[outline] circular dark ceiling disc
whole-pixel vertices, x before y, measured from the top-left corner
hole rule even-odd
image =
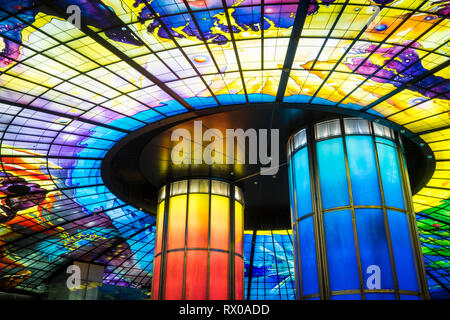
[[[289,229],[290,225],[287,160],[286,155],[286,144],[290,135],[307,124],[340,116],[333,113],[291,108],[282,108],[271,106],[216,109],[216,113],[206,112],[198,112],[193,116],[170,123],[163,123],[149,126],[118,143],[107,155],[102,164],[102,175],[107,186],[122,200],[151,214],[155,214],[157,193],[161,186],[171,181],[188,177],[212,177],[221,178],[234,182],[243,189],[245,201],[245,229]],[[201,122],[201,134],[210,128],[218,129],[225,137],[226,129],[269,129],[279,129],[279,171],[273,175],[260,175],[261,164],[192,164],[174,164],[171,160],[171,151],[178,141],[171,141],[172,132],[177,129],[186,129],[190,134],[191,140],[195,140],[194,121]],[[410,177],[413,191],[416,187],[427,176],[425,155],[415,144],[404,139]],[[211,141],[200,141],[202,150]],[[246,158],[248,163],[248,143],[246,148]],[[226,144],[223,140],[224,152]],[[193,141],[192,146],[198,145]]]

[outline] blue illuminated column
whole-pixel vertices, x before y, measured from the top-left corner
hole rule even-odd
[[[387,127],[358,118],[347,118],[325,121],[305,128],[289,138],[288,149],[291,213],[295,244],[297,299],[422,299],[428,296],[422,256],[420,250],[410,192],[399,136]]]

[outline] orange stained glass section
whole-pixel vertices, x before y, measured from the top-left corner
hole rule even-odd
[[[188,229],[187,248],[208,248],[208,224],[209,202],[209,194],[189,194],[188,215]]]
[[[236,201],[235,202],[235,252],[242,255],[243,253],[243,236],[244,228],[243,213],[244,209],[242,204],[240,202]]]
[[[215,195],[211,195],[211,223],[210,244],[210,248],[216,249],[227,250],[229,249],[229,207],[230,199],[226,197]]]
[[[165,201],[161,201],[157,209],[157,223],[156,228],[157,232],[156,237],[156,241],[155,254],[160,253],[161,251],[162,241],[163,223],[164,217],[164,213]]]
[[[181,195],[170,198],[169,208],[168,223],[168,231],[167,250],[175,249],[184,248],[185,243],[186,215],[187,199],[187,195]]]

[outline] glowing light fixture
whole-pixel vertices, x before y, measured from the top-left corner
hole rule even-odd
[[[297,299],[418,299],[427,297],[427,287],[408,179],[399,135],[387,127],[358,118],[345,118],[318,123],[302,130],[291,137],[288,143],[291,214],[295,242]]]
[[[153,299],[183,299],[190,300],[243,299],[244,273],[243,250],[243,214],[244,208],[243,195],[241,189],[228,182],[215,179],[188,179],[170,183],[160,189],[158,200],[156,240],[154,264],[153,289]]]

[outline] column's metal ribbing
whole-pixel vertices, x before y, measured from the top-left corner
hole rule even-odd
[[[348,187],[350,206],[352,221],[353,232],[357,262],[360,288],[360,292],[362,300],[365,300],[364,288],[364,284],[362,270],[360,253],[358,236],[356,224],[355,212],[353,195],[349,164],[346,141],[345,127],[343,118],[340,118],[339,120],[341,132],[341,136],[343,147],[345,163],[346,174]]]
[[[292,188],[293,196],[292,195],[293,202],[291,205],[291,218],[292,228],[294,235],[294,239],[295,243],[293,253],[294,251],[294,258],[296,262],[295,272],[296,274],[295,280],[296,282],[296,298],[300,300],[303,296],[302,280],[301,265],[300,257],[301,257],[300,247],[297,218],[298,214],[297,209],[297,203],[296,194],[294,164],[289,163],[288,170],[290,171],[291,177]],[[292,162],[292,157],[294,153],[293,143],[291,138],[288,143],[288,152],[289,162]]]
[[[391,237],[386,207],[386,204],[382,179],[379,161],[377,143],[375,139],[375,133],[374,135],[373,125],[371,125],[372,134],[371,133],[376,163],[380,194],[382,203],[382,207],[384,222],[386,236],[390,259],[392,276],[394,284],[395,295],[397,300],[401,299],[400,298],[398,283],[397,275],[394,256]]]
[[[185,221],[185,229],[184,250],[184,255],[183,260],[184,258],[183,265],[183,277],[182,282],[183,280],[182,287],[182,300],[185,300],[186,282],[187,257],[187,250],[188,230],[189,206],[190,188],[190,181],[188,178],[187,182],[186,199]]]
[[[168,218],[169,209],[170,195],[170,184],[166,184],[166,194],[164,208],[163,222],[162,241],[161,245],[160,266],[159,288],[158,293],[158,300],[164,299],[165,280],[166,270],[165,271],[167,254],[166,250],[167,246],[167,240]]]
[[[252,241],[250,257],[249,266],[249,275],[248,280],[247,295],[247,299],[245,300],[250,300],[251,290],[252,277],[253,269],[254,253],[255,249],[256,235],[256,230],[253,230],[252,235]]]
[[[401,175],[404,192],[404,199],[407,211],[407,219],[410,230],[410,238],[414,251],[415,255],[414,257],[417,275],[418,281],[419,279],[420,289],[419,287],[421,298],[424,299],[429,300],[430,298],[424,262],[416,220],[414,208],[412,202],[412,196],[407,168],[403,158],[402,148],[403,146],[399,134],[396,132],[395,138],[397,146],[397,153],[399,161]]]
[[[316,142],[315,141],[314,126],[312,125],[307,127],[306,131],[308,151],[310,179],[311,183],[313,199],[312,203],[313,205],[313,215],[316,251],[317,266],[318,270],[319,291],[319,295],[322,300],[327,300],[331,298],[330,293],[330,288],[327,261],[327,255],[323,220],[322,201],[320,187],[320,175],[317,160]]]

